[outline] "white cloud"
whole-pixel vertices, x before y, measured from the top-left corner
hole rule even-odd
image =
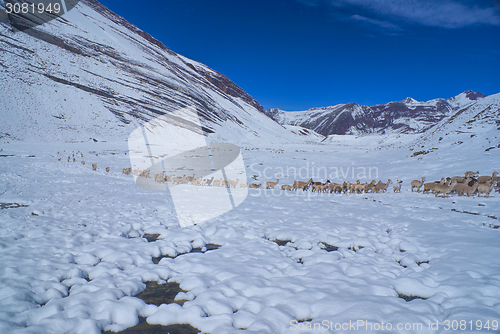
[[[500,25],[500,17],[497,5],[492,1],[487,1],[443,0],[297,0],[303,3],[311,5],[327,5],[336,8],[342,8],[351,12],[351,18],[359,21],[363,21],[375,24],[385,22],[397,26],[394,22],[403,21],[415,24],[453,29],[476,25]],[[378,18],[370,18],[366,15],[374,15]],[[387,21],[394,21],[390,23]]]
[[[370,18],[356,14],[349,17],[349,19],[353,20],[368,23],[379,27],[385,30],[398,31],[402,30],[400,27],[392,23],[385,21]]]

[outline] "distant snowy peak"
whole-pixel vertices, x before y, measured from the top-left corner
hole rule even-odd
[[[487,95],[477,92],[475,92],[471,90],[468,90],[460,94],[458,95],[460,95],[464,94],[466,98],[467,98],[470,100],[477,100],[481,98],[487,97]]]
[[[410,97],[408,97],[400,102],[403,102],[401,103],[410,104],[418,103],[420,102]]]
[[[422,102],[410,97],[400,101],[396,101],[370,106],[364,106],[354,103],[342,104],[326,107],[312,108],[305,111],[299,111],[287,112],[276,108],[267,110],[266,114],[282,125],[292,125],[304,127],[313,130],[322,135],[344,134],[361,135],[371,133],[384,133],[388,132],[407,133],[421,133],[433,127],[443,119],[451,115],[456,111],[483,99],[486,95],[469,90],[448,99],[440,98]]]

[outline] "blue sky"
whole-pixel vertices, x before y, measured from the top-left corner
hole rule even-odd
[[[469,89],[489,95],[500,92],[500,2],[492,0],[239,0],[203,0],[161,1],[99,0],[106,6],[161,41],[172,50],[187,57],[203,63],[227,76],[251,95],[265,108],[277,107],[286,110],[299,110],[342,103],[374,104],[403,99],[410,96],[418,100],[427,100],[440,97],[447,98]]]

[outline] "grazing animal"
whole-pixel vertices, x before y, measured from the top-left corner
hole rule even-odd
[[[495,178],[497,174],[497,172],[493,172],[492,175],[493,176],[479,176],[477,179],[478,182],[481,183],[488,183],[488,182],[493,180],[494,176]]]
[[[464,177],[466,178],[469,177],[473,177],[479,174],[479,171],[474,172],[472,171],[467,171],[464,173]]]
[[[326,185],[330,183],[330,182],[328,179],[325,183],[319,182],[313,182],[312,181],[311,186],[325,185],[326,183]]]
[[[346,188],[346,192],[353,193],[354,191],[354,184],[351,184],[350,182],[346,182],[348,183]]]
[[[342,184],[342,191],[343,193],[347,193],[350,188],[350,182],[348,181],[344,181]]]
[[[496,175],[498,174],[495,170],[492,174],[492,181],[497,182],[497,188],[499,183],[500,185],[500,177]]]
[[[258,188],[262,185],[260,184],[258,184],[258,185],[254,183],[250,183],[249,186],[249,188],[257,189]]]
[[[247,183],[240,183],[240,188],[246,188],[247,187]]]
[[[423,184],[423,189],[422,193],[424,194],[430,192],[428,191],[433,191],[433,190],[436,185],[438,185],[439,184],[434,182],[431,182]]]
[[[110,171],[110,167],[106,167],[105,171],[106,169],[106,172],[108,172]]]
[[[157,173],[159,174],[155,174],[154,179],[156,182],[160,183],[164,183],[165,181],[165,179],[163,173]]]
[[[84,165],[85,165],[85,161],[81,161],[81,164]]]
[[[221,183],[221,187],[229,187],[229,184],[227,180],[222,180]]]
[[[486,197],[489,197],[489,195],[497,183],[494,181],[490,181],[487,183],[480,183],[477,188],[478,196],[479,198],[481,194],[485,194]]]
[[[416,188],[417,188],[417,192],[421,191],[420,190],[420,189],[424,183],[425,179],[425,177],[422,177],[420,181],[418,180],[412,180],[411,183],[411,190],[413,193],[413,189]]]
[[[433,192],[435,195],[437,198],[440,192],[442,195],[442,197],[448,197],[448,195],[452,192],[453,188],[457,182],[455,181],[451,181],[453,182],[449,185],[441,184],[436,184],[436,186],[434,188]]]
[[[95,172],[97,169],[97,164],[95,163],[93,165],[92,163],[92,168]]]
[[[451,182],[456,182],[456,183],[452,190],[452,194],[454,192],[456,192],[458,193],[460,189],[462,189],[461,185],[462,186],[468,186],[469,183],[471,179],[469,176],[464,182],[460,182],[455,179],[452,178],[453,181]]]
[[[383,183],[379,181],[375,187],[375,189],[377,193],[381,190],[385,193],[387,190],[388,185],[392,182],[389,178],[388,181],[385,183]]]
[[[323,184],[320,182],[313,182],[311,185],[311,192],[313,192],[318,191]]]
[[[468,197],[476,191],[479,185],[477,182],[470,186],[466,184],[458,183],[453,187],[453,191],[457,191],[458,195],[461,196],[465,193]]]
[[[343,190],[343,186],[342,184],[338,184],[334,187],[333,191],[338,194],[341,194]]]
[[[214,180],[213,182],[213,186],[215,187],[219,187],[221,183],[222,179],[222,178],[218,180]]]
[[[434,183],[444,185],[446,183],[446,179],[443,177],[439,180],[441,181],[434,181]]]
[[[328,184],[328,192],[332,193],[333,192],[334,192],[336,186],[339,185],[339,184],[332,182]]]
[[[366,184],[365,184],[358,183],[351,186],[351,192],[353,192],[359,194],[363,193],[363,192],[365,188]],[[359,181],[360,180],[356,181],[359,182]]]
[[[326,192],[328,189],[328,185],[330,184],[322,184],[324,185],[318,186],[318,192]]]
[[[279,179],[277,179],[276,182],[268,181],[267,181],[265,185],[265,189],[274,189],[275,186],[279,183]]]
[[[343,188],[342,189],[342,185],[337,183],[332,183],[328,184],[329,193],[341,193]]]
[[[203,178],[199,177],[197,178],[192,181],[192,185],[198,186],[196,185],[201,185],[202,179]]]
[[[150,174],[150,170],[145,170],[143,171],[138,175],[146,178],[149,178]]]
[[[292,185],[282,185],[281,188],[281,190],[287,190],[291,191],[292,187]]]
[[[304,191],[307,190],[307,189],[312,182],[312,178],[307,181],[308,182],[298,181],[294,181],[292,188],[292,190],[301,189]]]
[[[178,177],[174,177],[172,181],[173,183],[173,185],[178,184],[180,184],[182,179],[184,178],[179,176]]]
[[[228,181],[229,187],[237,188],[236,187],[237,183],[238,185],[239,179],[235,180],[237,181],[230,180]]]
[[[132,168],[124,168],[123,170],[123,174],[128,175],[132,172]]]
[[[473,177],[469,177],[469,181],[470,180],[467,185],[469,186],[473,186],[475,183],[479,183],[476,181],[478,180]]]
[[[375,180],[372,180],[371,182],[364,185],[364,192],[367,193],[368,193],[368,191],[374,192]]]
[[[212,179],[207,179],[206,184],[208,186],[210,186],[212,183],[214,179],[213,175],[211,178]]]
[[[401,191],[401,185],[403,181],[398,181],[397,183],[399,184],[395,186],[393,186],[393,192],[396,193],[396,192],[400,193]]]
[[[451,177],[452,182],[453,181],[456,181],[458,183],[466,183],[466,180],[470,177],[466,177],[454,176],[455,177]]]

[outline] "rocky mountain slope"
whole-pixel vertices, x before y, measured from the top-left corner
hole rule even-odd
[[[370,106],[363,106],[355,103],[341,104],[333,106],[320,108],[314,108],[304,111],[287,112],[279,109],[272,109],[266,110],[266,114],[282,125],[293,125],[305,127],[325,136],[336,134],[348,134],[359,135],[371,133],[384,133],[388,132],[407,133],[422,133],[431,128],[460,109],[483,99],[486,95],[471,91],[467,91],[448,99],[434,99],[423,103],[409,97],[401,101],[391,102],[383,104]]]
[[[462,156],[469,156],[475,152],[482,154],[493,154],[498,157],[500,152],[500,92],[483,98],[462,108],[438,123],[431,129],[422,134],[410,145],[410,149],[413,151],[412,156],[423,156],[433,152],[436,154],[441,150],[451,148]]]
[[[201,118],[204,131],[218,139],[249,140],[263,137],[269,140],[278,140],[294,138],[301,140],[305,136],[298,136],[268,118],[259,103],[225,76],[198,62],[189,59],[172,51],[163,44],[94,0],[82,0],[76,7],[62,17],[23,32],[15,32],[4,14],[0,19],[0,88],[2,92],[0,102],[0,138],[28,140],[44,140],[85,141],[92,137],[100,140],[125,139],[137,126],[158,116],[188,106],[194,106]]]

